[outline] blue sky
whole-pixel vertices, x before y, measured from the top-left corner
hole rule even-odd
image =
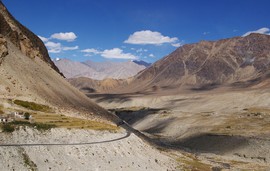
[[[113,61],[136,59],[140,59],[149,62],[154,62],[159,59],[172,52],[178,47],[184,44],[197,42],[203,40],[215,40],[237,36],[241,36],[250,31],[256,31],[262,33],[269,34],[270,10],[270,0],[159,0],[37,0],[22,0],[18,1],[6,0],[2,0],[12,14],[24,25],[38,35],[44,38],[44,43],[48,46],[51,58],[66,58],[78,61],[84,61],[88,60],[99,61],[104,61],[108,60]]]

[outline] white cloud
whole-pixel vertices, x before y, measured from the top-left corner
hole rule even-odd
[[[73,47],[63,47],[62,50],[66,51],[75,50],[79,49],[79,46],[75,46]]]
[[[107,49],[103,51],[100,51],[96,49],[92,48],[88,49],[81,50],[81,52],[87,53],[83,56],[92,56],[93,54],[96,55],[98,54],[105,58],[124,59],[137,59],[138,57],[134,55],[133,55],[130,53],[124,53],[122,49],[119,48]]]
[[[45,45],[48,49],[48,52],[53,53],[60,53],[62,51],[62,47],[61,43],[57,43],[49,41],[50,42],[46,42]]]
[[[133,44],[138,44],[147,45],[145,44],[160,45],[166,43],[173,43],[178,41],[178,38],[175,37],[171,38],[167,36],[163,36],[162,34],[158,32],[154,32],[149,30],[145,30],[141,31],[138,31],[129,36],[129,38],[128,39],[124,41],[124,43]]]
[[[183,45],[180,43],[173,43],[175,44],[170,44],[175,47],[179,47]]]
[[[44,42],[50,41],[49,40],[49,39],[42,36],[37,36]]]
[[[101,56],[105,58],[123,59],[137,59],[138,57],[133,55],[130,53],[123,53],[123,50],[118,48],[112,48],[114,49],[104,50],[101,54]]]
[[[94,55],[91,54],[84,54],[85,57],[90,57]]]
[[[100,54],[101,52],[99,50],[92,48],[88,49],[81,50],[81,52],[87,53]]]
[[[45,43],[45,46],[48,48],[48,52],[53,53],[59,53],[63,51],[67,51],[79,49],[79,46],[69,47],[64,47],[60,44],[62,43],[57,43],[49,41]]]
[[[257,33],[270,35],[270,29],[265,27],[254,31],[250,31],[248,32],[241,36],[244,37],[250,35],[252,33]]]
[[[149,54],[149,58],[150,57],[154,58],[156,56],[153,54]]]
[[[139,48],[141,49],[137,49],[136,52],[138,53],[143,52],[147,52],[149,50],[145,49]]]
[[[209,32],[203,32],[203,35],[207,35],[211,33]]]
[[[62,40],[70,42],[74,41],[77,37],[75,34],[76,33],[70,32],[62,33],[62,32],[60,33],[56,33],[51,35],[51,38],[54,39]]]
[[[136,50],[137,53],[142,52],[143,52],[143,49],[141,48]]]

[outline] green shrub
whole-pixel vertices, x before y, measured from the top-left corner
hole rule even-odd
[[[38,111],[47,112],[51,111],[51,108],[49,106],[33,103],[35,102],[31,102],[19,100],[14,100],[14,104],[24,107],[31,110]]]
[[[31,113],[26,112],[24,115],[25,119],[28,120],[29,120],[31,115],[29,114]]]
[[[26,126],[34,128],[40,131],[44,131],[49,130],[56,127],[56,125],[52,124],[36,123],[31,123],[27,121],[15,121],[11,122],[7,124],[3,125],[4,126],[7,128],[3,128],[3,131],[6,132],[12,132],[14,131],[16,126]],[[13,131],[12,129],[13,127]]]
[[[10,122],[9,124],[16,125],[22,125],[31,126],[31,123],[27,121],[12,121],[14,122]]]
[[[2,127],[3,132],[7,132],[10,133],[14,131],[15,131],[15,126],[10,124],[3,124]]]
[[[48,124],[38,123],[34,123],[33,125],[37,130],[41,131],[50,130],[51,128],[55,128],[57,126],[53,124]]]
[[[30,169],[28,170],[35,171],[37,170],[37,166],[24,151],[22,154],[24,162],[24,165],[29,167]]]

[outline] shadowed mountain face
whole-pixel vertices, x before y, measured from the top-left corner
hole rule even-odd
[[[141,90],[153,87],[153,86],[160,87],[165,87],[169,85],[173,87],[186,86],[200,87],[206,85],[213,85],[228,84],[241,81],[251,80],[261,76],[269,70],[270,64],[270,36],[261,34],[250,34],[249,36],[243,37],[238,37],[216,41],[202,41],[198,43],[185,45],[179,48],[174,52],[153,64],[148,68],[136,75],[134,79],[130,85],[130,89],[137,90]]]

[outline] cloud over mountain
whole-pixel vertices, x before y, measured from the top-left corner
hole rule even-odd
[[[257,33],[270,35],[270,29],[265,27],[264,28],[260,28],[260,29],[254,31],[250,31],[246,33],[243,35],[241,36],[244,37],[250,35],[252,33]]]
[[[131,44],[139,44],[144,45],[148,44],[155,45],[160,45],[166,43],[176,43],[178,40],[178,38],[174,37],[172,38],[168,36],[164,36],[159,32],[152,31],[148,30],[144,30],[135,32],[131,35],[130,35],[128,39],[124,41],[124,43]]]
[[[114,59],[137,59],[138,57],[130,53],[124,53],[122,49],[119,48],[107,49],[103,51],[100,51],[96,49],[91,48],[89,49],[85,49],[80,51],[86,53],[84,56],[91,56],[93,54],[97,55],[98,54],[103,57],[105,58]]]

